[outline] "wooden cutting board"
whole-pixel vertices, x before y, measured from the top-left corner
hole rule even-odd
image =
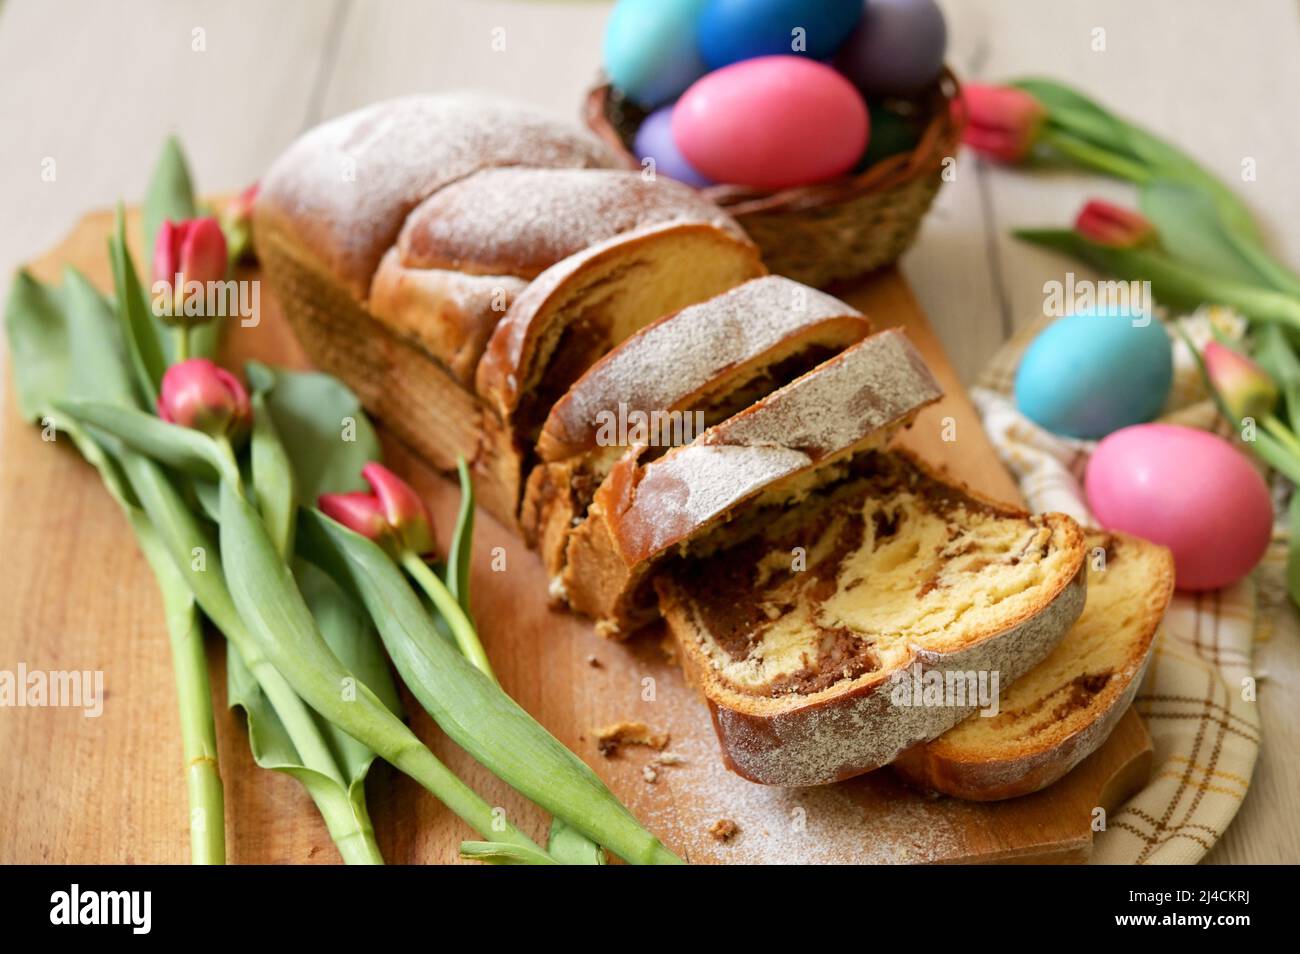
[[[535,557],[491,519],[481,514],[475,542],[474,602],[484,641],[505,689],[583,758],[668,846],[693,862],[896,862],[1081,861],[1089,855],[1093,807],[1112,808],[1146,782],[1151,743],[1138,717],[1130,710],[1105,746],[1054,787],[1032,796],[994,805],[920,797],[885,770],[837,786],[782,790],[748,783],[723,768],[705,706],[666,657],[654,633],[624,645],[605,642],[584,621],[546,609],[544,572]],[[19,415],[8,387],[0,427],[0,555],[0,669],[104,670],[103,716],[89,719],[73,709],[0,709],[0,862],[182,863],[188,860],[187,816],[175,697],[161,606],[151,575],[123,518],[92,471],[65,442],[47,443]],[[240,718],[225,710],[224,654],[216,636],[210,639],[231,863],[334,862],[339,859],[309,799],[295,781],[254,765]],[[972,486],[997,498],[1019,500],[1015,485],[997,458],[937,339],[899,273],[887,271],[840,293],[880,325],[904,325],[948,393],[922,415],[906,439],[914,448]],[[389,863],[449,862],[470,831],[417,785],[380,763],[369,776],[369,801],[380,844]],[[535,838],[545,838],[546,818],[453,746],[407,695],[413,727],[453,769]],[[102,212],[83,219],[66,241],[31,266],[41,280],[58,280],[62,267],[73,264],[103,288],[110,285],[105,248],[112,217]],[[265,286],[262,323],[228,334],[229,362],[251,358],[302,366],[303,357]],[[648,773],[651,750],[633,747],[610,759],[597,753],[592,730],[621,721],[640,721],[671,736],[669,748],[682,762]],[[389,462],[428,495],[444,547],[458,497],[455,488],[390,445]],[[724,817],[740,826],[737,837],[721,845],[706,830]],[[500,545],[508,554],[504,572],[492,572],[488,553]]]

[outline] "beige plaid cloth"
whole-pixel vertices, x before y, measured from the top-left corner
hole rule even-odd
[[[1155,762],[1150,784],[1107,820],[1107,829],[1094,837],[1093,863],[1195,863],[1205,855],[1228,826],[1244,798],[1259,750],[1261,731],[1253,684],[1252,653],[1260,618],[1259,584],[1285,562],[1285,542],[1277,541],[1259,570],[1231,588],[1203,594],[1176,593],[1156,640],[1153,660],[1135,701],[1154,741]],[[1017,412],[1011,394],[1016,367],[1026,347],[1053,319],[1048,316],[1024,328],[998,352],[972,392],[988,433],[1017,480],[1032,511],[1062,511],[1087,524],[1095,524],[1085,504],[1081,478],[1095,442],[1062,438],[1044,431]],[[1194,359],[1179,335],[1174,335],[1174,387],[1162,421],[1212,429],[1225,436],[1230,432],[1204,390]],[[1244,322],[1225,309],[1209,308],[1177,320],[1198,348],[1210,338],[1212,325],[1231,337],[1241,337]]]

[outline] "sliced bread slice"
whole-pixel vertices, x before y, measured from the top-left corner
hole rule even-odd
[[[521,499],[524,478],[534,459],[534,447],[550,409],[594,362],[652,321],[766,273],[754,246],[728,230],[706,223],[667,223],[634,230],[592,246],[549,267],[523,290],[495,329],[476,371],[476,390],[491,412],[484,415],[485,440],[510,451],[492,457],[493,481],[513,488],[516,509]]]
[[[1038,665],[1002,691],[996,716],[974,715],[938,738],[908,750],[893,763],[894,770],[919,787],[971,800],[997,800],[1033,793],[1057,781],[1104,743],[1135,696],[1152,654],[1154,638],[1174,588],[1174,566],[1168,549],[1124,534],[1088,532],[1088,595],[1082,615],[1054,650]]]
[[[649,575],[656,563],[722,523],[734,523],[743,511],[761,502],[795,503],[819,484],[834,480],[854,453],[884,445],[898,428],[908,424],[920,409],[938,399],[942,392],[904,333],[894,328],[864,339],[732,417],[709,429],[693,442],[647,462],[645,446],[635,447],[616,463],[595,494],[588,517],[570,536],[562,585],[571,607],[596,619],[599,633],[619,638],[658,616]]]
[[[780,276],[765,276],[651,323],[594,364],[549,412],[536,447],[541,461],[529,474],[521,522],[526,541],[539,550],[552,581],[552,595],[562,599],[562,574],[569,534],[585,519],[594,491],[630,444],[645,443],[653,454],[686,442],[868,335],[869,320],[840,300]]]
[[[710,535],[691,553],[678,557],[655,576],[660,608],[676,641],[685,671],[707,699],[726,762],[738,773],[758,783],[798,786],[835,782],[889,763],[909,747],[942,734],[982,704],[976,686],[1015,680],[1047,655],[1082,611],[1085,593],[1084,536],[1072,519],[1058,513],[1032,517],[945,482],[903,452],[857,454],[841,479],[808,496],[798,507],[770,507],[749,517],[753,532]],[[953,686],[950,694],[911,693],[912,686],[936,682]]]

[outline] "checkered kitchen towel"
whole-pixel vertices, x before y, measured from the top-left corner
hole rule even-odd
[[[1252,673],[1252,650],[1260,617],[1259,582],[1285,563],[1285,541],[1277,541],[1260,569],[1238,585],[1216,592],[1197,594],[1176,593],[1157,638],[1152,663],[1134,702],[1154,740],[1155,766],[1149,785],[1109,818],[1106,831],[1096,834],[1092,860],[1101,863],[1195,863],[1208,852],[1234,817],[1246,793],[1261,742],[1258,708],[1244,688]],[[1064,511],[1085,524],[1096,524],[1087,508],[1082,487],[1083,470],[1096,443],[1059,437],[1043,430],[1017,412],[1011,394],[1015,370],[1026,347],[1053,319],[1047,317],[1023,329],[998,352],[972,392],[988,433],[1016,477],[1032,511]],[[1174,336],[1174,389],[1161,420],[1229,433],[1203,386],[1193,357],[1179,334]],[[1207,308],[1177,320],[1198,348],[1210,339],[1212,325],[1233,338],[1241,336],[1245,322],[1225,309]]]

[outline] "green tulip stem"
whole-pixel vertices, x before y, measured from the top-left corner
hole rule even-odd
[[[1265,429],[1282,443],[1300,462],[1300,439],[1290,430],[1274,415],[1270,413],[1263,417],[1261,423]]]
[[[447,622],[463,655],[477,668],[495,682],[497,681],[486,653],[472,624],[458,602],[445,585],[418,554],[406,549],[400,556],[400,563],[417,582]]]
[[[326,824],[332,839],[345,863],[349,865],[385,865],[384,860],[377,843],[371,821],[364,800],[353,802],[347,798],[342,789],[332,787],[314,789],[312,796]]]
[[[124,497],[117,497],[136,533],[140,548],[155,575],[163,601],[177,695],[189,811],[191,863],[218,866],[225,863],[224,798],[218,760],[218,751],[210,681],[201,618],[191,591],[142,510],[129,505]],[[105,458],[96,460],[93,442],[81,443],[91,461],[106,474],[111,463]]]
[[[178,696],[183,751],[186,764],[186,779],[190,810],[191,859],[194,864],[221,865],[225,860],[224,823],[224,797],[218,762],[210,684],[201,623],[197,615],[192,613],[187,626],[179,626],[170,634],[174,674]]]
[[[174,330],[175,352],[175,364],[188,360],[191,352],[190,341],[190,329],[189,325],[183,323],[177,325]]]
[[[1076,136],[1048,128],[1041,135],[1041,140],[1065,156],[1085,166],[1114,177],[1137,183],[1145,183],[1151,179],[1151,173],[1145,166],[1122,157],[1106,149],[1098,147]]]

